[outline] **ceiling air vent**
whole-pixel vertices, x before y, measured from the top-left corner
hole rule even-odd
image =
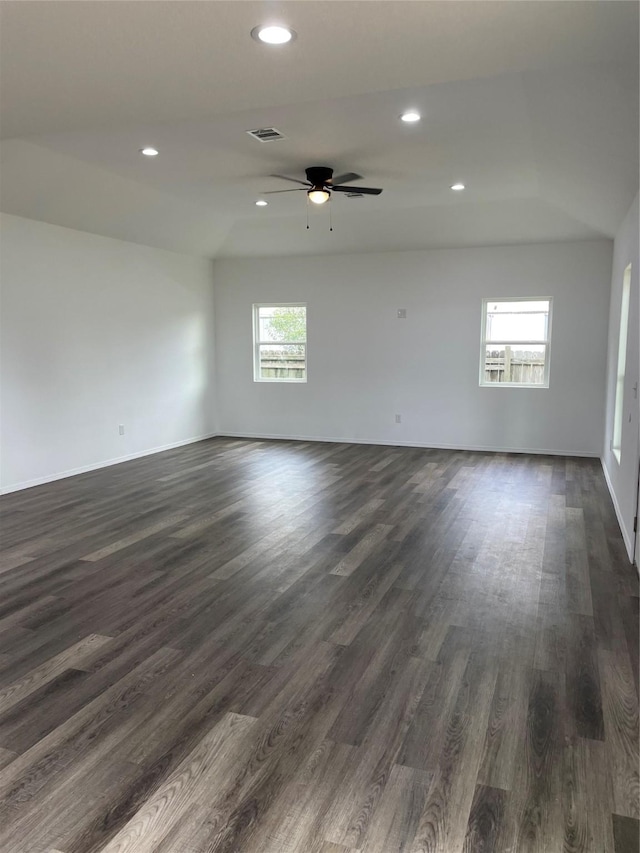
[[[364,194],[356,192],[349,192],[344,195],[348,198],[363,198]]]
[[[246,131],[250,136],[262,142],[267,142],[279,140],[286,138],[275,128],[260,128],[258,129]]]

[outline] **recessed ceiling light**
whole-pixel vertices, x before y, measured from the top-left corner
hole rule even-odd
[[[403,122],[410,123],[418,122],[421,118],[420,114],[413,110],[403,113],[400,118]]]
[[[274,45],[279,45],[287,43],[295,38],[295,32],[287,27],[279,25],[271,25],[269,26],[259,26],[254,28],[251,32],[252,38],[263,43]]]
[[[452,185],[451,185],[450,189],[454,191],[461,191],[465,189],[465,185],[462,183],[456,183]]]
[[[140,153],[146,156],[151,157],[157,156],[159,152],[158,150],[152,147],[145,147],[140,149]]]
[[[267,204],[269,203],[265,200],[257,200],[255,203],[256,206],[260,206],[260,207],[269,205]]]

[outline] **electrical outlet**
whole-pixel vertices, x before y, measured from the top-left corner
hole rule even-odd
[[[124,426],[125,425],[121,424],[119,426],[119,435],[124,435],[125,429],[124,431]]]
[[[395,417],[395,423],[400,424],[401,422],[401,416],[400,414],[396,414]]]

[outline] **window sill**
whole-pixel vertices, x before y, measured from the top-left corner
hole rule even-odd
[[[549,384],[531,384],[509,383],[485,383],[479,382],[479,388],[500,388],[521,389],[544,390],[549,390]]]
[[[292,384],[306,384],[308,379],[281,379],[273,378],[275,379],[261,378],[254,378],[254,383],[275,384],[283,384],[287,385]]]

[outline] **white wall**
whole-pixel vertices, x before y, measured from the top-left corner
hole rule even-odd
[[[215,284],[216,383],[213,374],[214,317],[210,262],[15,217],[2,215],[2,446],[1,484],[4,491],[174,445],[218,431],[222,433],[600,455],[603,435],[611,245],[607,241],[323,257],[216,261],[212,268]],[[520,295],[553,296],[554,306],[550,388],[531,390],[477,387],[481,298]],[[252,382],[252,302],[307,301],[309,308],[309,382],[303,385]],[[407,320],[396,319],[398,307],[407,308]]]
[[[633,554],[633,520],[636,508],[638,477],[639,409],[637,389],[640,376],[640,358],[639,347],[640,325],[639,274],[639,199],[637,195],[635,200],[618,231],[614,242],[609,327],[605,439],[602,460],[630,558]],[[621,459],[617,461],[611,450],[620,324],[622,289],[624,269],[632,263],[631,290],[623,406]]]
[[[1,355],[2,427],[1,484],[3,491],[30,484],[211,434],[213,430],[213,303],[211,281],[211,262],[2,214],[1,266],[2,286],[2,346]],[[125,435],[119,436],[118,424],[125,426]]]
[[[217,384],[220,432],[230,434],[333,439],[436,446],[558,452],[600,456],[602,444],[612,243],[603,241],[329,257],[227,260],[215,262]],[[549,389],[479,388],[478,381],[482,297],[553,296],[553,332]],[[307,301],[308,309],[309,382],[305,384],[253,383],[252,376],[252,302]],[[397,319],[397,308],[407,308],[407,320]],[[402,424],[393,422],[396,412],[402,415]]]

